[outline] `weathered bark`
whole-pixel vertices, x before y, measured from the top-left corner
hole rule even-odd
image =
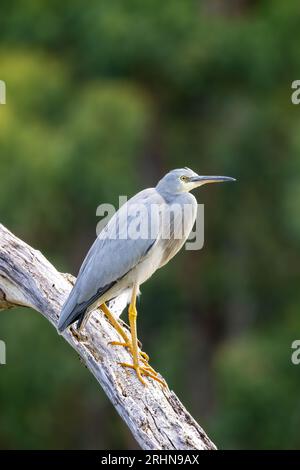
[[[79,343],[69,330],[62,335],[68,343],[75,349],[101,386],[120,415],[129,427],[140,446],[144,449],[192,450],[215,449],[214,445],[202,429],[186,410],[174,393],[148,378],[146,387],[141,384],[131,370],[122,368],[117,362],[131,362],[130,356],[125,348],[108,346],[109,341],[119,340],[117,333],[99,310],[95,310],[87,325],[86,332],[89,338],[86,343]],[[69,275],[59,273],[39,251],[35,250],[16,237],[0,223],[0,310],[21,306],[29,307],[38,311],[56,327],[61,308],[71,289],[74,278]],[[116,310],[123,307],[121,299],[117,300],[111,308]]]

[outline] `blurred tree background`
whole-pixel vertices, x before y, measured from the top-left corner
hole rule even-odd
[[[300,448],[300,409],[299,404],[300,368],[291,364],[291,342],[299,337],[300,323],[299,257],[300,241],[300,109],[291,104],[291,82],[300,78],[300,9],[297,1],[263,0],[164,0],[89,0],[26,0],[2,0],[0,22],[0,79],[7,83],[7,104],[0,107],[0,220],[12,231],[45,254],[59,270],[76,274],[83,258],[95,236],[97,206],[104,201],[117,204],[119,194],[132,195],[144,187],[153,186],[166,170],[187,165],[201,174],[224,174],[238,178],[238,184],[202,188],[197,195],[198,201],[205,204],[205,246],[201,252],[184,251],[143,287],[138,334],[156,366],[220,448]],[[7,342],[7,365],[0,368],[0,448],[77,448],[124,449],[137,447],[129,432],[80,360],[40,315],[22,308],[0,314],[0,338]]]

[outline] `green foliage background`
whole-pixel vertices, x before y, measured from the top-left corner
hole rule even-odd
[[[291,342],[299,337],[300,323],[299,259],[300,237],[299,209],[300,201],[300,108],[291,104],[291,81],[300,78],[300,9],[297,1],[203,0],[121,0],[67,0],[63,2],[55,0],[2,0],[0,22],[0,79],[7,83],[7,104],[0,107],[0,221],[46,255],[62,271],[76,272],[95,234],[96,208],[101,202],[117,203],[119,194],[133,195],[137,190],[153,185],[168,168],[187,166],[202,174],[226,174],[238,178],[238,184],[203,188],[196,196],[205,206],[205,248],[199,252],[184,251],[144,286],[139,311],[139,335],[153,362],[220,448],[300,448],[300,409],[299,404],[300,368],[291,364]],[[136,448],[136,444],[102,392],[76,356],[44,319],[34,312],[20,309],[0,313],[0,338],[7,342],[7,365],[0,368],[0,448],[80,448],[117,449]]]

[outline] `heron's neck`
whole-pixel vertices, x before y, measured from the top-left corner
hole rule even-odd
[[[164,199],[166,203],[171,204],[177,204],[175,203],[182,204],[192,204],[197,203],[196,199],[195,198],[191,193],[187,192],[177,192],[179,193],[170,192],[166,189],[157,187],[158,188],[156,188],[158,192]]]

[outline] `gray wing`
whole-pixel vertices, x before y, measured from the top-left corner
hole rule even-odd
[[[196,219],[197,211],[197,202],[194,196],[189,193],[183,193],[180,197],[179,203],[172,206],[165,205],[163,210],[169,214],[168,218],[169,222],[169,236],[161,238],[160,242],[162,249],[162,256],[160,264],[160,267],[164,266],[172,258],[173,258],[182,247],[186,241],[192,229]]]
[[[58,330],[62,331],[68,326],[77,320],[82,318],[87,308],[91,305],[139,263],[149,252],[158,238],[159,232],[159,218],[151,216],[151,207],[158,207],[165,202],[155,189],[148,189],[139,193],[122,206],[99,235],[90,249],[81,267],[75,284],[62,310],[58,324]],[[132,230],[138,227],[142,220],[148,228],[147,233],[137,238],[132,238]]]

